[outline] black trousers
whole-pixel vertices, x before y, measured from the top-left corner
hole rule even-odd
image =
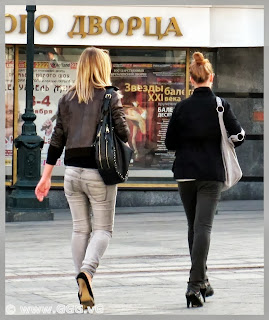
[[[196,291],[200,289],[201,284],[208,280],[206,273],[207,267],[207,260],[210,243],[210,238],[214,217],[221,192],[223,186],[223,182],[215,181],[192,181],[178,182],[180,196],[186,213],[188,224],[188,237],[189,249],[191,260],[191,267],[188,287]]]

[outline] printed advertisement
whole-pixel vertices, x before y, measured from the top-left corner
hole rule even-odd
[[[45,165],[49,145],[53,129],[56,123],[56,115],[58,106],[58,102],[62,95],[67,92],[70,87],[74,84],[77,62],[55,61],[34,61],[33,100],[33,108],[36,115],[36,119],[35,121],[37,134],[44,140],[44,146],[41,152],[41,165]],[[19,107],[21,115],[25,112],[26,78],[26,61],[19,61]],[[56,164],[58,166],[64,165],[64,151],[61,157]]]
[[[122,100],[127,120],[130,126],[131,134],[129,143],[134,150],[134,154],[133,167],[139,168],[170,168],[174,158],[174,152],[168,152],[165,146],[165,138],[167,127],[175,105],[185,97],[185,64],[154,64],[128,63],[126,64],[113,64],[112,80],[113,84],[120,88],[121,92],[124,96]]]

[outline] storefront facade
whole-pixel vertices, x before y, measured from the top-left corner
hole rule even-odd
[[[236,7],[206,6],[181,6],[105,7],[37,6],[35,17],[34,98],[34,111],[37,117],[35,121],[38,135],[45,140],[41,158],[41,168],[45,163],[47,150],[56,118],[58,100],[74,83],[78,57],[85,47],[94,46],[109,49],[113,65],[112,81],[123,93],[123,105],[131,131],[130,143],[135,151],[128,182],[119,186],[118,205],[173,205],[179,203],[176,184],[172,177],[171,169],[175,153],[166,151],[164,140],[167,126],[176,103],[192,94],[188,69],[192,53],[197,50],[202,51],[212,62],[216,76],[213,91],[230,102],[247,135],[247,139],[237,153],[243,170],[243,177],[239,184],[231,190],[223,194],[223,199],[261,199],[263,195],[263,32],[263,6],[240,6]],[[8,191],[16,181],[16,151],[13,146],[13,139],[21,133],[22,117],[25,107],[26,59],[26,15],[25,6],[6,6],[6,131],[6,183]],[[52,199],[51,204],[62,195],[64,169],[63,154],[54,169]]]

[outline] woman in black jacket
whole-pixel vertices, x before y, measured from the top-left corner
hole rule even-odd
[[[64,179],[64,187],[65,195],[69,204],[73,222],[73,229],[71,246],[77,281],[79,288],[78,296],[81,304],[85,308],[94,306],[94,298],[91,285],[93,277],[112,236],[114,221],[117,185],[105,185],[97,169],[94,144],[97,128],[100,121],[102,105],[107,86],[111,86],[111,62],[108,51],[91,47],[84,50],[78,62],[75,86],[59,100],[56,125],[53,132],[48,152],[46,164],[40,181],[36,187],[35,193],[40,202],[47,195],[51,185],[51,178],[53,167],[65,148],[65,156],[64,160],[66,167]],[[112,94],[111,103],[112,116],[115,133],[126,143],[130,133],[121,101],[121,97],[116,87]]]
[[[199,307],[203,306],[200,293],[204,297],[213,295],[214,291],[209,283],[206,272],[207,268],[206,264],[210,243],[210,237],[214,216],[225,179],[225,174],[220,147],[221,141],[221,134],[218,117],[216,97],[211,89],[214,76],[212,66],[208,59],[204,59],[203,53],[195,52],[190,67],[190,80],[194,88],[193,94],[188,98],[180,102],[176,105],[168,126],[165,143],[168,150],[176,150],[175,159],[172,170],[175,178],[178,182],[179,191],[186,214],[188,223],[188,239],[191,262],[191,270],[186,294],[187,306]],[[224,109],[224,123],[231,139],[236,147],[243,143],[245,133],[235,116],[228,102],[221,98]]]

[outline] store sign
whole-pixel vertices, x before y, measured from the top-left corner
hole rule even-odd
[[[251,47],[264,46],[264,9],[238,8],[231,7],[223,8],[217,8],[213,6],[135,6],[59,6],[37,5],[35,15],[35,44],[45,45],[49,44],[79,46],[83,45],[106,46],[159,47],[160,45],[164,47]],[[5,28],[6,36],[5,42],[9,44],[26,44],[26,26],[27,22],[26,7],[21,5],[6,5]]]
[[[142,18],[134,16],[129,18],[125,24],[122,18],[117,16],[113,16],[108,18],[104,23],[102,18],[98,16],[88,16],[89,24],[88,32],[85,31],[85,16],[75,16],[75,21],[71,31],[67,33],[71,39],[75,35],[80,35],[83,39],[88,35],[99,35],[103,33],[104,29],[111,35],[118,35],[124,32],[125,26],[126,25],[125,35],[129,36],[133,36],[134,31],[141,28],[142,24],[142,20],[144,20],[144,36],[157,36],[160,41],[164,36],[168,36],[170,32],[174,32],[176,36],[182,36],[182,34],[175,17],[170,18],[169,22],[164,33],[162,33],[162,17],[155,17],[155,31],[156,32],[152,31],[150,23],[152,18],[150,17],[146,17]],[[79,31],[74,31],[78,25],[79,27]],[[114,31],[113,28],[113,23],[114,25]]]
[[[134,47],[138,46],[167,47],[187,46],[194,43],[193,31],[199,28],[204,30],[203,34],[199,34],[199,43],[205,47],[208,42],[208,29],[209,13],[208,8],[193,8],[148,6],[59,6],[37,5],[35,13],[35,34],[34,38],[35,44],[44,45],[64,45],[79,46],[83,45],[98,46],[130,46]],[[27,16],[26,7],[21,5],[16,6],[8,4],[5,8],[5,44],[27,44]]]
[[[78,46],[96,46],[155,47],[252,47],[264,45],[264,11],[260,8],[254,9],[242,7],[237,7],[191,6],[171,6],[167,5],[157,6],[93,6],[37,5],[35,15],[35,44],[41,45]],[[6,44],[27,44],[27,22],[26,7],[22,5],[6,5],[5,10],[5,40]]]
[[[68,33],[68,37],[72,38],[75,36],[79,36],[84,39],[87,36],[95,36],[100,35],[104,32],[114,36],[124,33],[127,36],[133,36],[134,31],[143,28],[144,32],[144,36],[156,36],[160,40],[164,37],[169,35],[171,32],[178,36],[183,36],[175,17],[171,17],[167,26],[166,27],[164,32],[162,32],[162,17],[144,17],[142,18],[135,16],[130,17],[125,24],[123,18],[116,16],[111,16],[104,20],[101,16],[92,16],[74,15],[74,21],[73,25]],[[26,34],[26,25],[27,15],[19,15],[18,20],[15,16],[8,13],[4,15],[6,19],[10,19],[9,27],[4,31],[7,34],[14,32],[19,25],[19,34]],[[47,34],[51,32],[54,26],[54,22],[51,16],[45,15],[39,15],[35,21],[35,27],[36,31],[42,34]],[[155,28],[152,28],[151,20],[155,20]],[[41,23],[46,24],[45,27],[41,28]],[[86,26],[86,20],[88,20],[88,26]]]

